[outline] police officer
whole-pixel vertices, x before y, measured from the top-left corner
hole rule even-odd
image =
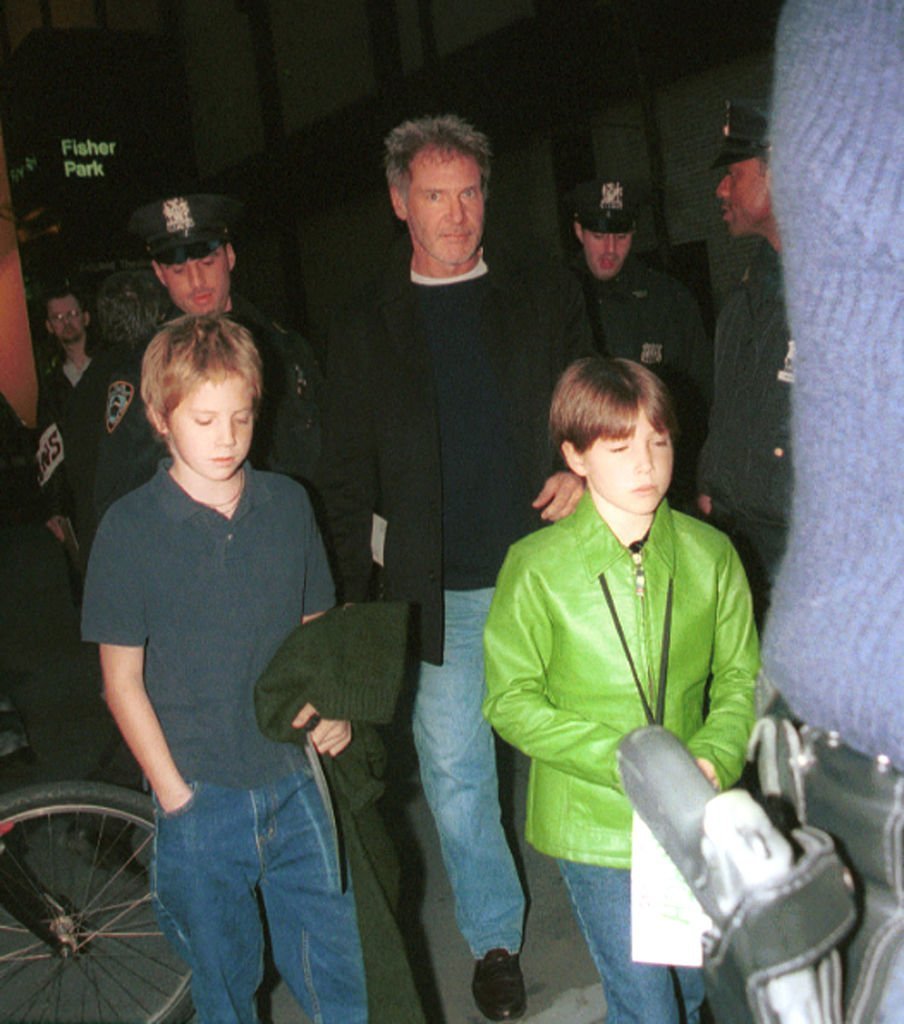
[[[41,376],[38,412],[40,432],[37,455],[38,479],[48,506],[49,517],[45,523],[59,541],[68,545],[73,524],[78,531],[74,495],[77,483],[69,447],[76,447],[87,427],[96,428],[96,416],[90,425],[83,418],[70,423],[70,412],[73,399],[91,366],[93,351],[88,334],[91,318],[83,296],[72,288],[68,281],[48,289],[44,298],[46,331],[54,344],[54,360]]]
[[[772,207],[767,120],[762,108],[745,102],[727,101],[722,146],[712,166],[724,171],[715,193],[722,206],[723,219],[732,238],[755,237],[760,241],[740,285],[729,296],[718,318],[715,339],[715,387],[709,430],[699,463],[699,510],[732,535],[750,578],[758,617],[761,623],[768,607],[770,590],[784,552],[789,519],[792,483],[790,437],[791,390],[794,379],[794,345],[787,325],[781,275],[779,230]]]
[[[56,360],[40,377],[38,412],[39,432],[37,455],[38,477],[47,512],[46,525],[66,551],[71,592],[77,605],[81,596],[81,575],[84,569],[81,553],[93,513],[91,502],[99,425],[99,415],[105,383],[89,327],[92,321],[83,295],[66,281],[48,289],[44,297],[46,329],[54,344]]]
[[[213,315],[225,312],[251,331],[261,355],[264,377],[263,396],[250,457],[255,464],[306,480],[311,477],[319,455],[320,441],[319,400],[323,378],[312,350],[304,339],[279,327],[231,290],[231,274],[236,262],[231,230],[242,213],[242,204],[229,196],[193,194],[159,200],[136,209],[129,221],[129,230],[143,238],[155,275],[168,293],[172,305],[168,319],[184,314]],[[162,453],[148,425],[139,396],[141,358],[149,336],[110,382],[95,488],[95,501],[99,518],[111,503],[150,478]]]
[[[587,310],[597,348],[606,355],[630,359],[647,366],[667,383],[675,400],[681,431],[670,499],[679,505],[692,506],[697,458],[705,433],[712,382],[712,354],[698,305],[688,289],[675,278],[647,266],[632,250],[639,209],[645,200],[645,190],[638,183],[619,179],[600,179],[579,184],[568,197],[576,236],[582,247],[572,264],[583,286]]]

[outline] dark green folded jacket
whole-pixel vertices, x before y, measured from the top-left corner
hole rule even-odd
[[[271,739],[305,745],[307,733],[290,725],[298,711],[309,702],[323,718],[352,721],[353,739],[337,758],[324,757],[322,763],[332,796],[340,835],[352,877],[367,978],[369,1024],[426,1024],[396,917],[399,889],[399,866],[395,850],[376,804],[384,789],[385,751],[374,725],[390,723],[404,681],[407,655],[408,606],[400,602],[375,602],[337,607],[291,632],[255,685],[255,707],[260,730]]]

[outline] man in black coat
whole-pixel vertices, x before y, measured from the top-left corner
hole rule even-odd
[[[333,327],[329,345],[323,457],[318,480],[326,506],[346,601],[368,596],[375,564],[384,596],[413,604],[420,666],[414,713],[414,734],[424,788],[439,831],[443,855],[456,900],[457,921],[476,961],[472,988],[477,1005],[490,1020],[515,1019],[523,1014],[526,1002],[519,961],[525,900],[501,825],[493,737],[480,709],[484,695],[482,633],[495,579],[509,545],[530,530],[570,512],[581,493],[581,481],[560,468],[547,436],[548,401],[559,372],[574,358],[592,349],[579,285],[561,268],[483,249],[484,208],[490,156],[488,138],[454,115],[403,122],[386,137],[385,165],[393,211],[407,226],[409,239],[394,250],[381,277]]]
[[[99,426],[98,417],[91,415],[91,403],[84,400],[84,395],[96,390],[98,371],[94,363],[95,351],[88,333],[91,317],[82,294],[65,281],[47,289],[43,299],[46,315],[45,324],[48,334],[55,342],[54,361],[41,376],[38,407],[39,437],[37,454],[38,476],[48,513],[46,524],[74,561],[70,568],[77,569],[84,522],[81,495],[93,480],[93,458]],[[80,586],[73,576],[74,592],[78,594]]]
[[[214,315],[226,312],[251,332],[261,356],[264,378],[263,396],[250,457],[254,465],[308,480],[312,476],[320,451],[319,399],[323,380],[313,351],[304,339],[281,328],[232,291],[230,278],[236,262],[232,230],[242,211],[242,204],[228,196],[194,194],[167,198],[143,206],[133,213],[128,228],[144,240],[154,272],[172,301],[167,320],[183,314]],[[95,502],[98,520],[113,501],[150,479],[163,452],[147,422],[139,395],[141,359],[150,335],[109,383],[105,423],[95,482]]]

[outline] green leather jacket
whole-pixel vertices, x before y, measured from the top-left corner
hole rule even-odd
[[[714,764],[723,789],[738,780],[754,715],[754,682],[759,666],[759,650],[748,585],[739,558],[726,535],[661,503],[639,558],[644,576],[643,597],[638,594],[638,564],[600,517],[587,492],[572,515],[513,544],[501,570],[485,633],[487,693],[483,712],[501,736],[532,759],[528,791],[527,838],[539,851],[562,859],[621,868],[631,867],[631,806],[622,789],[616,763],[616,748],[624,735],[648,722],[598,578],[604,572],[636,667],[644,686],[655,690],[658,684],[668,579],[673,578],[674,593],[663,725],[684,741],[692,754]],[[709,711],[704,721],[704,703],[709,681]]]

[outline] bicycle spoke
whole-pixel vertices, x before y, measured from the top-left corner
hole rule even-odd
[[[0,1020],[32,1024],[39,1022],[109,1024],[148,1022],[170,1024],[184,1020],[190,1008],[188,997],[189,971],[167,944],[154,915],[148,887],[153,824],[148,801],[139,795],[97,783],[53,784],[0,797]]]

